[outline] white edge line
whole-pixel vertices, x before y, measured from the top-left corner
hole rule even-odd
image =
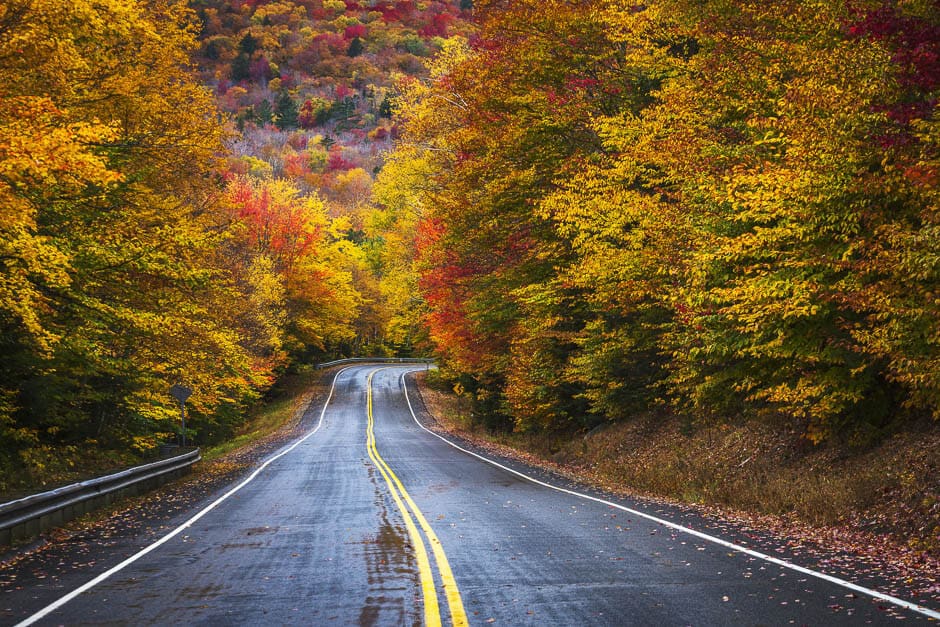
[[[332,397],[338,376],[352,367],[346,367],[337,372],[333,379],[328,396],[324,404],[316,427],[299,439],[286,449],[264,461],[254,472],[241,482],[181,525],[153,543],[42,609],[15,625],[14,627],[25,627],[33,624],[55,611],[76,597],[94,587],[167,542],[189,527],[257,477],[268,465],[290,452],[318,431],[322,425],[326,410]]]
[[[400,380],[411,415],[419,427],[455,448],[467,454],[538,485],[567,494],[606,505],[649,520],[670,528],[741,553],[820,579],[921,614],[940,621],[940,613],[927,607],[849,582],[845,580],[800,566],[760,552],[695,530],[613,502],[560,487],[544,482],[494,461],[458,445],[424,426],[418,419],[410,401],[405,375],[416,370],[412,370],[402,374]]]

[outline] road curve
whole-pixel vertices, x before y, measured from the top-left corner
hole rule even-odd
[[[19,624],[199,624],[402,625],[439,624],[578,625],[881,624],[903,619],[925,622],[936,611],[904,607],[684,531],[624,507],[548,488],[458,449],[423,428],[415,421],[404,392],[402,375],[415,366],[356,366],[340,371],[316,429],[305,438],[280,451],[254,473],[179,520],[178,528],[89,581],[69,581],[66,588],[43,590],[42,606]]]

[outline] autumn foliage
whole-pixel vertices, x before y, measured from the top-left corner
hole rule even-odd
[[[432,339],[473,390],[481,408],[508,428],[543,430],[580,429],[657,406],[680,408],[703,420],[754,416],[792,424],[814,442],[842,433],[863,443],[897,422],[940,413],[940,337],[937,107],[940,12],[933,1],[905,3],[857,2],[700,3],[670,0],[636,4],[477,1],[478,33],[466,41],[451,40],[431,66],[431,81],[406,83],[401,97],[406,157],[426,164],[429,182],[414,187],[424,209],[416,258]]]
[[[6,478],[33,472],[42,481],[61,474],[80,457],[126,460],[177,439],[179,409],[167,390],[178,382],[195,390],[188,404],[190,440],[203,443],[226,437],[241,423],[244,409],[267,389],[293,358],[349,339],[358,305],[345,255],[334,250],[337,235],[321,201],[280,181],[223,183],[225,132],[211,93],[196,79],[190,59],[198,44],[196,16],[181,2],[55,2],[16,0],[0,5],[0,77],[5,85],[0,100],[0,335],[4,353],[0,373],[0,491],[10,488]]]
[[[174,438],[179,413],[166,391],[174,382],[192,386],[190,437],[201,443],[226,437],[284,369],[327,355],[421,352],[432,346],[474,399],[474,415],[494,428],[577,432],[655,408],[685,412],[696,420],[763,419],[790,425],[814,443],[840,435],[864,444],[895,424],[940,415],[940,138],[936,117],[940,76],[940,11],[935,0],[737,3],[660,0],[639,4],[600,1],[243,1],[113,0],[105,3],[10,0],[0,13],[0,335],[5,355],[0,365],[0,468],[48,469],[89,449],[149,451]]]
[[[187,404],[189,441],[204,445],[226,438],[242,424],[245,408],[260,398],[284,371],[314,361],[353,354],[411,351],[422,334],[413,317],[396,311],[412,290],[411,274],[393,261],[409,244],[393,231],[408,223],[370,204],[375,178],[398,132],[393,117],[396,75],[425,76],[424,62],[443,46],[444,38],[466,28],[460,2],[402,2],[165,0],[56,3],[43,0],[13,0],[0,6],[0,244],[0,328],[5,357],[0,367],[0,477],[31,475],[39,482],[65,475],[86,450],[120,464],[178,439],[179,410],[167,389],[178,382],[195,390]],[[0,492],[11,487],[0,478]]]

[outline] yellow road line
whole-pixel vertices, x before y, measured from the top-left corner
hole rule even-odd
[[[375,444],[373,411],[372,406],[372,379],[377,369],[369,374],[367,384],[368,432],[368,443],[372,459],[379,467],[406,518],[408,514],[402,507],[396,493],[396,487],[411,509],[428,539],[432,548],[443,585],[451,616],[451,621],[454,627],[467,627],[468,620],[456,582],[442,545],[432,528],[399,479],[379,454]],[[428,619],[427,602],[424,609],[427,625],[435,624]],[[422,572],[422,586],[426,591],[424,575]],[[421,551],[425,550],[419,536],[417,544],[421,544]],[[439,612],[435,623],[440,624]],[[436,592],[434,598],[435,608],[437,605]]]
[[[406,506],[400,497],[382,459],[375,448],[375,438],[373,428],[372,396],[371,383],[373,372],[369,374],[367,400],[368,412],[367,447],[370,458],[379,470],[388,485],[392,496],[403,516],[409,536],[415,549],[424,602],[424,611],[425,625],[429,627],[441,627],[439,603],[427,551],[422,538]]]

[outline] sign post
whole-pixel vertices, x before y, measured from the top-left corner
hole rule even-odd
[[[185,401],[192,395],[192,390],[189,388],[179,384],[174,384],[170,389],[170,394],[179,401],[181,412],[181,437],[182,441],[181,445],[184,449],[186,444],[185,425]]]

